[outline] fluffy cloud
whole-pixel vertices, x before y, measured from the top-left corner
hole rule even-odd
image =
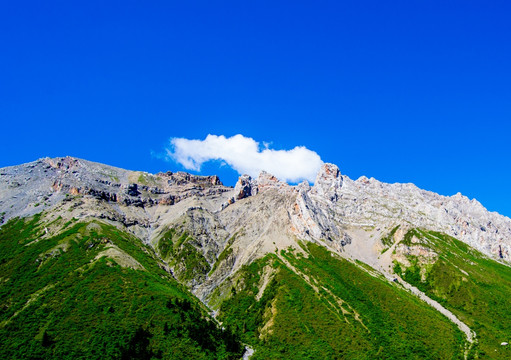
[[[248,174],[255,177],[263,170],[267,171],[283,181],[295,183],[305,179],[312,183],[323,162],[317,153],[302,146],[298,146],[290,150],[271,150],[265,142],[263,147],[255,140],[239,134],[228,138],[224,136],[209,135],[203,140],[192,140],[184,138],[171,138],[171,148],[167,150],[167,154],[170,158],[184,166],[186,169],[199,171],[202,164],[211,160],[222,160],[240,174]]]

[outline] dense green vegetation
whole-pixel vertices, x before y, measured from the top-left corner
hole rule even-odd
[[[198,280],[203,280],[211,269],[211,267],[205,258],[193,244],[194,239],[185,231],[179,233],[176,229],[172,228],[167,231],[163,234],[158,242],[158,249],[160,256],[168,262],[174,269],[174,274],[178,280],[185,282],[185,283],[193,279]]]
[[[414,235],[419,241],[420,246],[429,248],[438,254],[438,260],[428,262],[416,256],[408,255],[409,266],[397,262],[394,269],[403,279],[417,287],[449,309],[472,329],[477,333],[478,343],[478,348],[476,352],[480,358],[505,359],[511,359],[511,351],[506,347],[500,346],[501,342],[509,342],[511,334],[511,312],[509,308],[509,301],[511,297],[511,268],[488,258],[459,240],[441,233],[412,229],[406,235],[404,241],[407,245],[412,246],[411,239]]]
[[[213,293],[210,304],[217,310],[221,329],[204,306],[167,272],[153,249],[131,235],[103,222],[56,218],[51,222],[41,214],[27,219],[13,219],[0,227],[0,359],[131,359],[240,359],[244,342],[255,349],[254,359],[463,359],[466,346],[465,336],[445,317],[394,283],[380,277],[367,264],[348,262],[315,243],[301,243],[302,248],[270,254],[245,266],[226,281]],[[409,251],[405,261],[393,263],[395,272],[450,310],[477,333],[478,342],[468,354],[470,358],[511,359],[511,351],[499,345],[511,334],[511,313],[508,308],[511,291],[511,268],[489,259],[464,243],[443,234],[412,228],[400,243],[408,248],[429,248],[434,256],[412,256]],[[156,247],[157,254],[173,267],[176,278],[185,284],[194,279],[204,279],[232,257],[234,237],[229,240],[212,268],[197,248],[194,238],[185,231],[170,229],[161,235]],[[387,235],[384,246],[392,246],[396,227]]]
[[[168,274],[160,268],[152,250],[132,236],[104,223],[71,221],[58,235],[44,238],[46,224],[38,215],[31,219],[11,220],[0,228],[0,359],[148,359],[152,358],[177,359],[238,359],[244,349],[230,329],[220,329],[201,304]],[[114,248],[118,256],[100,256],[106,254]]]
[[[241,334],[243,340],[256,348],[253,359],[333,359],[337,358],[360,359],[463,359],[465,340],[464,335],[444,317],[402,289],[368,273],[357,265],[343,259],[335,257],[323,247],[310,243],[303,246],[309,257],[293,252],[284,252],[279,256],[271,254],[245,267],[239,276],[233,279],[230,297],[220,305],[219,319],[230,325]],[[257,296],[264,272],[269,266],[276,272],[258,301]]]

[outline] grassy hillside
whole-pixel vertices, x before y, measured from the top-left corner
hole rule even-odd
[[[400,274],[406,281],[414,285],[449,309],[477,333],[479,357],[493,359],[511,359],[511,350],[505,346],[500,346],[501,342],[508,342],[511,338],[511,311],[509,306],[511,297],[511,267],[492,260],[460,241],[444,234],[417,229],[413,229],[407,233],[402,243],[411,248],[419,246],[425,249],[429,249],[439,255],[434,261],[427,261],[419,256],[406,255],[406,261],[396,262],[395,271]]]
[[[231,287],[224,287],[213,294],[212,304],[220,304],[218,318],[238,331],[244,340],[256,349],[253,359],[333,359],[337,358],[358,359],[463,359],[465,343],[464,335],[446,318],[402,289],[368,273],[359,266],[333,255],[323,247],[309,243],[303,246],[308,256],[293,252],[284,252],[280,254],[270,254],[244,268],[240,274],[231,280]],[[260,288],[270,270],[274,273],[261,297]]]
[[[204,257],[193,244],[194,239],[186,231],[178,232],[173,227],[161,235],[157,245],[157,249],[160,256],[174,269],[173,273],[176,278],[183,283],[188,283],[194,280],[199,281],[203,281],[210,270],[210,265]]]
[[[223,326],[209,316],[209,310],[167,272],[152,248],[133,236],[111,225],[95,220],[85,221],[56,219],[51,222],[43,214],[32,218],[11,220],[0,228],[0,359],[240,359],[245,342],[255,349],[254,359],[463,359],[467,345],[464,335],[445,317],[394,283],[388,282],[365,264],[350,262],[313,243],[301,243],[302,249],[270,254],[245,266],[217,288],[209,300]],[[511,359],[509,349],[499,345],[511,334],[511,313],[507,308],[511,293],[511,268],[489,259],[458,240],[438,233],[412,229],[395,248],[395,271],[405,280],[416,286],[450,310],[477,333],[478,343],[468,354],[470,358]],[[193,246],[193,239],[189,234],[171,229],[162,235],[156,251],[174,267],[177,279],[185,284],[195,279],[203,279],[233,253],[228,245],[212,268]]]
[[[199,359],[235,359],[241,357],[242,345],[228,329],[222,331],[207,314],[206,309],[165,271],[160,268],[151,249],[132,236],[104,223],[71,221],[66,224],[58,218],[54,224],[47,224],[38,215],[35,218],[11,220],[0,228],[0,340],[0,358],[5,359],[128,359],[132,358]],[[56,236],[45,235],[47,227],[61,229]]]

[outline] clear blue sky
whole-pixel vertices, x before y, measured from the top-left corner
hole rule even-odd
[[[413,182],[420,187],[446,195],[460,192],[483,203],[488,209],[511,216],[510,150],[511,118],[511,6],[509,1],[252,1],[17,1],[0,1],[0,117],[1,123],[0,166],[14,165],[48,156],[75,156],[130,169],[153,172],[182,169],[176,164],[153,157],[151,152],[162,152],[171,137],[203,139],[209,134],[230,136],[239,134],[270,143],[274,149],[289,149],[300,144],[318,153],[323,161],[336,163],[351,179],[364,175],[388,182]],[[219,173],[225,184],[232,185],[237,177],[233,170],[211,164],[202,168],[204,174]]]

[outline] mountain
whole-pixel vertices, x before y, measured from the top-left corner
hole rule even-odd
[[[72,157],[41,159],[31,163],[0,169],[0,337],[7,340],[0,349],[3,358],[217,358],[286,359],[291,358],[424,359],[511,358],[508,346],[511,322],[508,300],[511,296],[511,219],[486,210],[480,203],[458,194],[448,197],[419,189],[412,184],[387,184],[364,177],[352,181],[333,164],[324,164],[313,186],[305,182],[292,187],[263,171],[256,179],[243,174],[234,188],[224,186],[217,176],[197,176],[182,172],[153,174],[125,170]]]

